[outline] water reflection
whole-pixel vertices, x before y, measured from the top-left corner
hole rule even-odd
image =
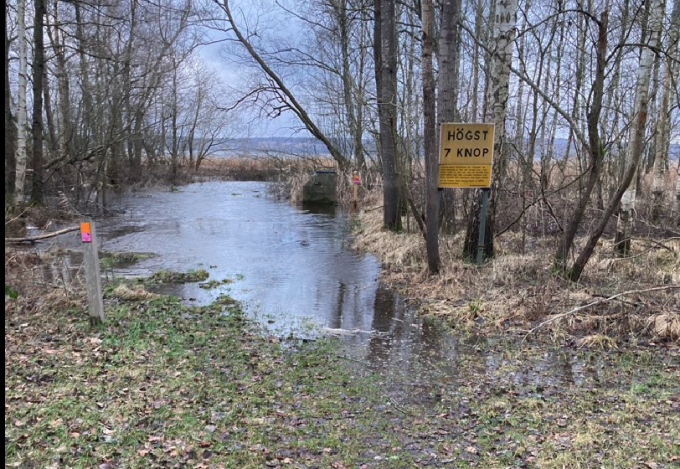
[[[400,340],[403,332],[402,330],[403,320],[395,316],[395,305],[397,298],[395,294],[384,288],[378,288],[375,295],[373,319],[371,329],[379,333],[371,335],[368,344],[367,358],[369,362],[381,364],[387,362],[392,346],[392,342]]]
[[[215,280],[230,278],[236,281],[219,288],[204,291],[195,284],[169,286],[163,291],[204,305],[225,291],[245,303],[248,313],[279,334],[313,335],[307,325],[345,330],[348,334],[343,337],[348,352],[386,376],[391,386],[410,398],[438,395],[438,389],[455,386],[481,373],[496,382],[517,388],[535,389],[537,384],[553,386],[587,383],[592,369],[567,354],[552,353],[524,360],[507,354],[507,344],[477,337],[458,338],[445,332],[435,323],[424,321],[416,315],[403,298],[379,284],[379,262],[372,256],[347,250],[349,216],[333,207],[306,207],[302,210],[266,198],[267,184],[256,182],[212,182],[188,186],[180,193],[148,192],[126,196],[117,202],[120,215],[103,221],[99,231],[103,250],[150,252],[159,254],[117,273],[125,275],[144,275],[159,269],[186,270],[199,267],[207,269]]]

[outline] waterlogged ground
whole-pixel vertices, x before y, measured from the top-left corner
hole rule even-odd
[[[5,467],[37,468],[143,468],[166,467],[245,468],[285,467],[304,468],[412,468],[416,467],[479,468],[535,467],[540,468],[676,468],[679,455],[680,406],[677,356],[659,357],[647,352],[613,354],[604,363],[600,354],[582,355],[582,369],[571,372],[582,377],[582,385],[545,384],[524,374],[517,354],[498,350],[499,362],[450,379],[435,391],[429,385],[429,401],[399,400],[381,376],[349,366],[342,344],[335,340],[283,341],[264,332],[241,313],[240,306],[226,296],[209,306],[187,307],[175,298],[138,295],[131,301],[107,291],[107,325],[92,330],[83,311],[54,311],[48,316],[5,316]],[[480,363],[456,363],[459,369],[480,367]]]
[[[8,467],[193,467],[236,468],[284,467],[307,468],[399,468],[406,467],[677,468],[680,456],[680,359],[677,348],[588,351],[512,339],[449,335],[438,324],[419,319],[405,299],[378,285],[378,261],[347,249],[350,219],[342,214],[304,212],[267,198],[265,185],[257,183],[211,183],[187,186],[181,193],[148,192],[120,201],[121,215],[101,225],[106,276],[118,278],[155,274],[124,289],[107,288],[107,325],[91,330],[81,311],[53,311],[46,316],[24,317],[6,312],[5,454]],[[133,292],[137,284],[178,296],[182,300]]]

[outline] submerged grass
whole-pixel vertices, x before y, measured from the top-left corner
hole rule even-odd
[[[153,284],[177,284],[199,282],[206,281],[209,277],[209,272],[204,269],[193,269],[186,272],[179,272],[167,270],[160,270],[152,274],[148,279],[148,283]]]
[[[106,325],[92,330],[84,312],[78,308],[26,315],[19,312],[5,317],[5,467],[140,468],[169,467],[236,468],[294,467],[299,468],[385,468],[443,467],[472,468],[541,467],[670,468],[680,459],[680,396],[677,354],[667,360],[636,352],[620,353],[616,375],[621,387],[576,387],[552,394],[537,387],[532,393],[519,392],[500,373],[511,373],[506,365],[443,387],[431,406],[394,402],[376,374],[356,370],[339,358],[339,342],[327,341],[281,343],[245,318],[238,303],[226,295],[207,307],[187,307],[174,297],[118,294],[108,301]]]
[[[152,258],[158,255],[154,253],[142,252],[122,252],[100,251],[99,256],[102,268],[107,269],[128,266],[139,262],[146,259]]]

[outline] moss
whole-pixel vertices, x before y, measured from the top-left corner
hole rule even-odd
[[[206,281],[209,277],[209,272],[203,269],[197,269],[195,270],[190,270],[187,272],[178,272],[167,270],[160,270],[151,275],[148,282],[158,284],[169,284],[192,283]]]
[[[120,252],[100,251],[99,255],[100,259],[100,263],[103,268],[113,268],[129,266],[146,259],[152,258],[158,255],[154,253],[142,252]]]
[[[202,289],[212,289],[228,284],[233,283],[234,279],[225,278],[227,279],[219,280],[211,280],[207,282],[203,283],[202,283],[198,286]]]

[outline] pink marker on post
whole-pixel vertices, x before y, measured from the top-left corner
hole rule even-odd
[[[81,240],[83,243],[91,243],[92,241],[91,229],[90,224],[89,222],[81,222],[80,224]]]

